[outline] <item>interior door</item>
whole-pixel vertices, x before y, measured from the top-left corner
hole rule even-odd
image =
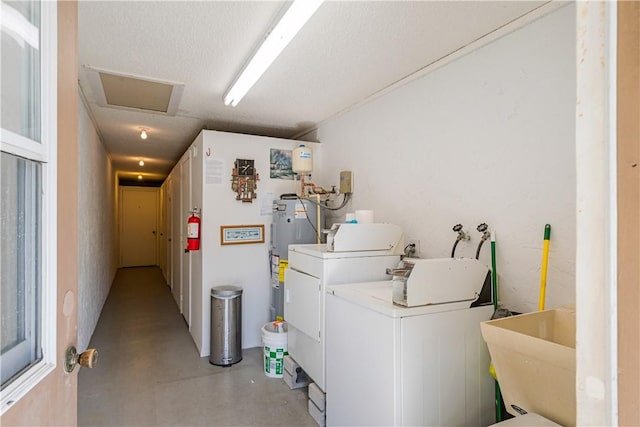
[[[167,270],[167,265],[166,248],[167,244],[166,239],[166,210],[167,198],[166,185],[162,185],[159,192],[160,199],[159,202],[159,211],[158,234],[158,246],[157,244],[158,253],[157,257],[160,268],[165,281],[168,281]]]
[[[172,290],[173,288],[173,246],[172,242],[173,238],[173,222],[172,218],[173,206],[173,196],[172,179],[170,175],[166,182],[166,191],[165,220],[166,250],[166,277],[167,283]]]
[[[187,238],[186,234],[187,228],[187,220],[190,214],[191,207],[191,159],[188,153],[181,163],[181,197],[182,203],[180,216],[182,219],[180,230],[181,237],[180,241],[183,249],[187,247]],[[183,250],[182,254],[181,281],[182,294],[181,309],[182,313],[187,325],[190,325],[191,291],[191,258],[189,252]]]
[[[121,191],[120,204],[120,263],[122,267],[148,266],[157,265],[158,225],[158,214],[159,192],[157,188],[132,187],[122,187]]]
[[[70,375],[63,370],[65,350],[70,345],[77,345],[78,244],[79,235],[78,190],[78,169],[70,166],[69,159],[77,158],[78,153],[77,18],[77,3],[73,1],[51,3],[57,11],[57,120],[57,149],[57,183],[53,182],[57,189],[57,202],[48,208],[57,213],[55,227],[57,231],[57,249],[53,268],[42,273],[48,278],[48,286],[54,287],[56,329],[52,345],[55,352],[55,367],[47,376],[5,410],[0,419],[0,425],[77,425],[77,368]],[[55,61],[51,68],[43,67],[44,70],[55,70]]]
[[[618,2],[618,77],[617,100],[618,121],[617,125],[618,143],[617,151],[618,159],[617,169],[618,201],[618,337],[618,397],[619,425],[640,425],[640,408],[638,404],[640,400],[640,355],[637,350],[640,346],[640,315],[638,311],[640,300],[640,290],[638,286],[640,279],[640,176],[637,165],[640,161],[640,144],[638,138],[640,131],[640,82],[638,78],[640,71],[640,2]]]
[[[180,172],[181,166],[179,163],[174,170],[171,181],[172,189],[172,211],[171,215],[172,225],[172,293],[181,313],[182,307],[181,301],[182,297],[181,281],[182,257],[182,251],[181,232],[182,228],[181,201],[182,194],[180,190],[181,176]]]

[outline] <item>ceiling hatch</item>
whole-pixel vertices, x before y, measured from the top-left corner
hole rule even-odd
[[[108,107],[141,110],[156,113],[163,113],[169,115],[176,115],[184,87],[184,83],[180,83],[121,73],[85,66],[93,94],[98,105]]]

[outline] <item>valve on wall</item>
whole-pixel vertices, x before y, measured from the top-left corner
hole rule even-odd
[[[184,252],[195,251],[200,249],[200,229],[201,221],[198,208],[195,208],[189,212],[191,212],[187,222],[187,246]]]

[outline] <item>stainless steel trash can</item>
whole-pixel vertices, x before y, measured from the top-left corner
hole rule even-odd
[[[242,305],[241,300],[243,288],[236,286],[220,286],[211,289],[211,317],[210,328],[211,346],[210,363],[215,365],[224,366],[230,366],[242,360],[242,345],[241,341],[242,331]]]

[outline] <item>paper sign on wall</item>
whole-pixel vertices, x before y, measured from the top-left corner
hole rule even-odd
[[[273,215],[273,208],[274,192],[265,192],[259,195],[260,207],[260,216]]]
[[[225,165],[223,160],[221,159],[210,157],[206,157],[205,166],[205,170],[206,184],[210,184],[221,185],[224,183],[225,169]]]

